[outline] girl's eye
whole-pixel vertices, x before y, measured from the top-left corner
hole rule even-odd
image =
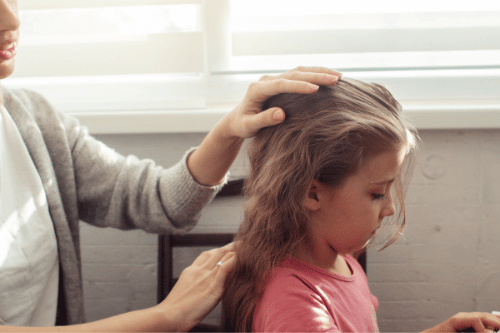
[[[385,194],[372,193],[372,197],[377,200],[383,199],[385,196]]]

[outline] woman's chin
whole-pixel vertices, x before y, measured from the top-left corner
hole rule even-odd
[[[15,65],[15,59],[11,59],[9,60],[0,62],[0,80],[4,79],[10,76],[11,76],[14,71]]]

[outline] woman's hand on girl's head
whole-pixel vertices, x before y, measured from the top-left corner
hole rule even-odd
[[[251,83],[244,98],[231,113],[227,116],[229,131],[228,136],[244,138],[249,138],[255,136],[260,129],[266,127],[279,124],[285,119],[285,115],[282,109],[274,108],[267,110],[262,110],[262,105],[265,100],[272,96],[282,93],[297,93],[310,94],[316,92],[320,85],[331,85],[336,83],[342,75],[340,73],[323,67],[299,67],[276,76],[262,76],[259,81]]]
[[[317,67],[299,68],[289,71],[277,76],[264,76],[257,82],[251,84],[243,100],[231,112],[221,119],[205,138],[200,145],[190,156],[187,161],[188,169],[195,180],[202,185],[213,186],[221,183],[230,167],[236,158],[245,138],[253,137],[261,128],[281,123],[285,117],[284,110],[278,109],[262,110],[262,105],[269,97],[281,93],[299,93],[310,94],[317,91],[319,85],[325,85],[336,84],[341,74],[329,69]]]
[[[203,252],[193,263],[182,272],[177,282],[164,301],[157,306],[166,315],[170,328],[174,322],[176,331],[188,331],[203,320],[215,307],[219,302],[223,294],[225,281],[228,275],[234,267],[235,261],[234,242],[221,248]]]
[[[500,316],[489,313],[483,313],[475,312],[473,313],[459,313],[450,318],[444,322],[430,329],[423,331],[426,332],[452,332],[471,331],[471,329],[475,332],[488,332],[497,331],[500,327]]]

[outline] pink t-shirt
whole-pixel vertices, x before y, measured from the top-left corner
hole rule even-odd
[[[253,327],[256,332],[308,332],[378,332],[376,313],[378,302],[377,298],[370,293],[366,276],[361,266],[351,255],[344,257],[351,270],[352,275],[348,277],[343,276],[295,259],[288,259],[278,268],[273,273],[267,282],[262,299],[257,305],[253,319]]]

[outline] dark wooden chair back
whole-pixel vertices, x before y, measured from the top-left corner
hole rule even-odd
[[[221,247],[232,242],[235,234],[229,233],[219,233],[217,234],[196,234],[174,235],[159,235],[158,246],[158,282],[157,299],[158,303],[164,300],[178,279],[173,277],[173,248],[178,247]]]
[[[173,249],[176,247],[221,247],[232,242],[235,234],[229,233],[220,233],[216,234],[197,234],[175,235],[160,235],[158,242],[158,273],[157,296],[158,304],[164,300],[177,281],[178,279],[173,277]],[[201,323],[193,328],[190,332],[216,332],[220,331],[218,325],[205,324]]]

